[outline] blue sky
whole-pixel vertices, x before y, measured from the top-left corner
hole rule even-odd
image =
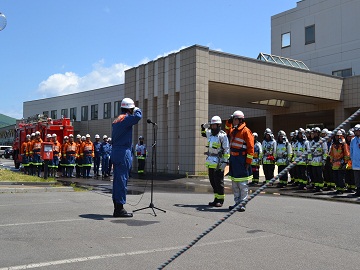
[[[259,52],[271,52],[271,16],[295,7],[298,0],[259,0],[255,1],[235,0],[183,0],[179,1],[163,0],[65,0],[58,1],[49,0],[0,0],[0,11],[7,17],[7,27],[0,32],[0,88],[1,98],[0,113],[17,118],[22,118],[23,102],[43,98],[89,90],[123,83],[125,70],[189,46],[196,44],[207,46],[211,49],[249,57],[256,58]]]

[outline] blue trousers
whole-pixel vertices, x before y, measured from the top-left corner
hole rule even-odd
[[[119,204],[126,204],[127,184],[129,178],[129,174],[132,162],[132,156],[131,149],[122,149],[117,151],[113,151],[112,156],[113,170],[114,168],[113,179],[113,193],[112,195],[113,201]]]

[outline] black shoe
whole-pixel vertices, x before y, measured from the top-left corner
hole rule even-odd
[[[213,202],[209,202],[208,205],[211,206],[215,206],[216,204],[216,202],[214,200]]]
[[[315,190],[315,192],[323,192],[323,189],[319,188],[321,187],[316,187]]]
[[[126,218],[133,217],[133,213],[128,213],[125,209],[121,209],[119,210],[115,210],[113,214],[113,217],[122,217]]]
[[[245,210],[246,210],[244,206],[241,206],[243,207],[239,207],[241,208],[237,211],[241,212],[245,212]]]

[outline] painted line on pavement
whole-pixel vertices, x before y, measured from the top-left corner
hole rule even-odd
[[[85,257],[81,257],[47,262],[35,263],[24,265],[12,266],[0,268],[0,270],[17,270],[38,268],[57,265],[69,264],[88,261],[95,260],[103,259],[120,257],[127,256],[140,255],[161,252],[177,250],[184,246],[175,246],[173,247],[158,248],[156,249],[144,250],[129,252],[110,254],[101,255]],[[202,247],[223,244],[238,242],[246,240],[252,240],[276,236],[276,235],[272,234],[267,235],[254,237],[248,237],[237,239],[224,240],[198,244],[196,247]]]
[[[0,224],[0,227],[7,227],[16,226],[29,225],[46,224],[52,223],[65,222],[77,221],[84,220],[84,218],[79,218],[81,219],[73,219],[61,220],[43,221],[36,222],[20,223],[4,224]]]

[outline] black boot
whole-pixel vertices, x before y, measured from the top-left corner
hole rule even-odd
[[[133,214],[131,213],[129,213],[123,208],[123,204],[119,204],[114,201],[114,210],[113,217],[133,217]]]

